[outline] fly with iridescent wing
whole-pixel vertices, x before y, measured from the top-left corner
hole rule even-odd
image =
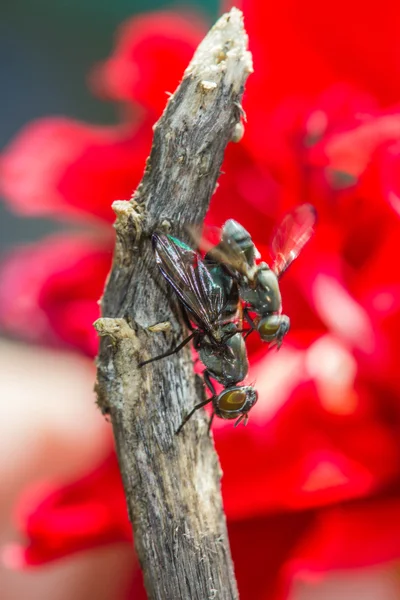
[[[213,414],[225,419],[236,419],[236,423],[247,422],[249,411],[257,400],[257,394],[253,387],[240,384],[248,373],[248,362],[242,327],[238,327],[237,316],[239,307],[250,327],[245,336],[256,329],[263,340],[279,348],[290,326],[290,319],[282,313],[282,302],[279,284],[279,279],[299,254],[314,232],[315,210],[311,205],[304,204],[285,216],[275,233],[271,244],[272,268],[265,262],[257,262],[259,254],[249,233],[237,222],[231,219],[223,225],[219,243],[208,250],[204,258],[197,252],[178,239],[162,233],[153,233],[152,240],[156,261],[165,279],[174,290],[187,314],[187,320],[192,332],[182,343],[168,352],[143,362],[140,367],[176,353],[192,340],[205,367],[204,380],[212,396],[193,408],[181,425],[178,432],[197,409],[209,402],[213,403]],[[223,385],[224,389],[220,394],[216,393],[212,379]]]
[[[140,363],[140,367],[178,352],[188,343],[192,341],[205,368],[203,376],[212,397],[195,406],[185,418],[179,428],[178,433],[196,410],[212,401],[213,410],[210,425],[214,415],[227,419],[236,419],[236,425],[240,422],[247,423],[248,413],[257,400],[257,393],[254,388],[240,383],[246,376],[248,371],[248,361],[244,339],[235,319],[239,300],[237,282],[225,274],[221,266],[217,266],[210,270],[199,254],[177,238],[161,233],[153,233],[152,240],[156,261],[165,279],[174,290],[188,316],[188,324],[194,323],[193,332],[175,348],[161,355]],[[224,387],[223,391],[217,394],[212,379],[216,380]]]
[[[257,330],[262,340],[279,348],[290,327],[290,318],[282,313],[282,301],[279,280],[313,235],[316,218],[316,210],[310,205],[304,203],[285,216],[275,232],[271,244],[272,268],[265,262],[256,263],[259,254],[250,235],[242,225],[232,219],[227,221],[222,228],[220,241],[216,246],[209,248],[205,258],[207,265],[220,265],[225,271],[239,286],[239,294],[243,307],[244,316],[250,326],[250,331]]]

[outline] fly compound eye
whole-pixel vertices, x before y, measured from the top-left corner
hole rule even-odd
[[[243,408],[246,403],[247,397],[245,390],[236,389],[228,390],[221,394],[219,398],[219,409],[224,412],[234,412],[236,417],[237,410],[238,412]]]
[[[280,316],[275,315],[271,315],[261,320],[257,328],[261,338],[265,341],[270,341],[275,337],[281,326],[281,320]]]
[[[235,387],[225,390],[214,400],[214,408],[215,412],[220,418],[227,419],[234,419],[244,412],[247,412],[247,406],[248,402],[247,393],[247,389],[242,387]]]
[[[251,386],[238,386],[225,389],[213,402],[215,412],[220,418],[227,419],[235,419],[241,415],[245,414],[245,416],[257,401],[258,396],[256,390]]]

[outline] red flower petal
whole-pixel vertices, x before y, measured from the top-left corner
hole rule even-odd
[[[234,522],[228,522],[229,535],[237,580],[241,598],[249,600],[285,600],[288,595],[290,580],[285,573],[284,566],[290,557],[293,550],[302,539],[307,536],[308,529],[313,522],[314,516],[312,512],[286,514],[278,514],[257,519]]]
[[[400,112],[381,116],[374,119],[369,118],[361,125],[353,130],[332,136],[325,144],[325,153],[328,159],[331,168],[348,173],[357,178],[364,172],[368,164],[372,159],[374,153],[378,147],[389,142],[395,141],[400,139]]]
[[[398,138],[395,143],[389,146],[384,154],[380,156],[380,164],[379,164],[381,184],[385,198],[399,216],[400,214],[400,139]]]
[[[121,100],[140,104],[147,110],[158,116],[165,107],[167,98],[166,92],[174,92],[182,76],[207,28],[198,15],[189,12],[177,13],[162,11],[152,14],[145,14],[127,21],[120,29],[115,50],[111,57],[94,71],[92,80],[95,88],[101,94],[116,100]]]
[[[322,573],[332,570],[353,568],[373,565],[398,559],[400,555],[400,528],[398,516],[400,509],[400,501],[399,488],[366,500],[361,500],[325,510],[316,513],[314,522],[296,549],[290,562],[291,573],[300,572]]]
[[[316,511],[284,512],[249,520],[229,521],[228,528],[240,593],[242,598],[283,600],[287,595],[291,581],[296,575],[311,572],[326,572],[333,569],[363,566],[395,559],[400,556],[399,536],[395,529],[400,500],[397,488],[366,500],[359,500]],[[42,564],[91,547],[121,541],[130,541],[131,535],[119,473],[114,455],[111,456],[91,474],[71,485],[49,494],[45,500],[39,503],[27,493],[20,507],[18,521],[30,542],[25,549],[12,545],[3,550],[3,558],[13,567]],[[132,588],[146,598],[140,575],[136,570]]]
[[[279,214],[301,201],[316,202],[320,219],[316,236],[282,283],[284,308],[293,319],[293,330],[279,355],[270,356],[253,335],[248,346],[260,401],[251,413],[248,427],[234,431],[230,423],[216,422],[215,435],[224,471],[223,490],[242,597],[256,599],[285,597],[291,578],[304,569],[319,571],[357,566],[400,557],[397,527],[398,491],[383,493],[384,487],[399,482],[399,392],[400,286],[396,260],[399,234],[396,218],[398,190],[398,109],[382,113],[368,96],[354,91],[357,86],[376,93],[380,103],[399,99],[399,78],[387,78],[388,68],[398,73],[396,20],[400,9],[389,2],[378,11],[359,2],[328,6],[289,0],[274,5],[243,0],[256,70],[249,83],[246,105],[249,119],[244,144],[229,147],[222,177],[211,207],[209,223],[219,225],[230,216],[246,225],[263,251]],[[150,122],[164,106],[164,92],[173,90],[197,42],[199,31],[182,17],[164,14],[138,18],[127,24],[113,56],[96,72],[95,83],[109,96],[142,106],[148,113],[140,127],[96,128],[64,120],[45,120],[23,134],[2,158],[4,192],[21,212],[97,216],[109,221],[111,200],[128,197],[139,179],[150,144]],[[91,325],[109,264],[108,244],[62,242],[56,238],[36,254],[23,254],[5,266],[4,319],[11,330],[64,341],[93,354],[97,342]],[[81,549],[130,537],[121,485],[114,458],[101,474],[53,494],[21,520],[32,543],[27,550],[9,548],[8,559],[37,564]],[[342,84],[320,92],[337,81]]]
[[[85,477],[67,486],[46,494],[42,501],[37,501],[37,490],[33,495],[28,491],[21,500],[16,516],[19,527],[29,540],[27,546],[19,551],[15,545],[5,549],[5,558],[9,563],[18,560],[21,565],[37,565],[57,559],[75,552],[101,545],[131,539],[131,531],[127,515],[124,496],[115,454],[114,453],[95,470]]]
[[[111,264],[111,237],[108,244],[90,236],[75,236],[53,236],[39,243],[17,250],[6,259],[0,271],[1,290],[0,295],[0,323],[5,330],[26,339],[55,344],[65,344],[79,349],[92,357],[97,352],[97,335],[93,328],[93,322],[99,315],[98,301],[102,293],[105,280]]]
[[[131,582],[130,588],[126,596],[126,600],[147,600],[147,596],[144,585],[143,576],[141,570],[138,568],[134,570]]]
[[[239,5],[244,11],[251,49],[254,53],[255,75],[250,85],[256,86],[265,93],[261,96],[266,103],[278,101],[284,96],[294,92],[317,93],[334,81],[347,81],[373,93],[376,97],[386,103],[397,101],[400,95],[400,66],[398,58],[397,32],[400,15],[398,4],[385,0],[378,10],[375,3],[367,4],[361,0],[321,3],[314,0],[288,0],[271,4],[260,1],[240,0]],[[389,71],[393,77],[386,77]],[[373,41],[370,32],[374,32]]]
[[[266,396],[259,376],[256,385],[261,396],[259,403],[253,410],[247,428],[236,429],[234,444],[232,438],[233,432],[227,427],[216,426],[216,444],[224,474],[222,485],[225,509],[229,518],[242,519],[284,510],[296,510],[336,503],[346,499],[367,495],[396,476],[399,453],[397,446],[398,426],[388,427],[385,420],[386,402],[380,409],[360,385],[350,382],[350,387],[340,387],[333,396],[328,393],[334,390],[331,378],[321,376],[313,383],[301,384],[301,373],[308,365],[287,365],[288,377],[295,377],[290,400],[284,402],[290,390],[284,389],[278,399]],[[280,379],[278,374],[278,382],[269,388],[278,396]],[[320,352],[321,369],[326,359]],[[279,372],[274,363],[270,371]],[[284,404],[269,406],[280,401]],[[286,384],[282,375],[282,385]]]
[[[59,559],[72,553],[101,545],[122,541],[131,541],[131,534],[121,482],[114,453],[92,473],[78,481],[57,491],[49,492],[44,500],[37,502],[38,492],[25,494],[21,501],[17,517],[19,526],[29,539],[26,548],[12,544],[3,550],[3,560],[11,567],[33,566]],[[257,520],[229,523],[229,533],[241,597],[254,600],[265,598],[281,599],[288,583],[281,578],[281,568],[305,532],[307,526],[313,519],[312,514],[305,513],[296,515],[282,515]],[[135,569],[129,598],[146,597],[140,572]]]
[[[49,214],[60,217],[98,217],[107,221],[115,219],[110,206],[114,200],[129,199],[141,178],[151,143],[151,123],[121,128],[113,127],[96,127],[62,118],[51,118],[38,121],[26,127],[12,143],[2,156],[0,177],[1,192],[14,210],[26,215]]]
[[[216,191],[212,198],[209,210],[206,216],[206,224],[220,227],[228,218],[234,218],[250,230],[254,240],[261,240],[265,245],[276,222],[276,216],[278,200],[278,186],[266,169],[257,163],[243,144],[232,144],[228,145]]]

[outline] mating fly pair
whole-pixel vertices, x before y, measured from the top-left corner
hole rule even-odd
[[[153,233],[152,240],[156,261],[163,275],[180,299],[192,333],[175,348],[161,355],[142,362],[141,366],[176,353],[192,340],[205,369],[203,376],[212,397],[195,406],[184,419],[177,434],[197,409],[212,401],[213,409],[210,425],[215,414],[223,419],[236,419],[235,427],[241,421],[246,424],[249,412],[257,400],[257,392],[253,387],[241,384],[248,372],[248,361],[243,332],[246,336],[256,329],[262,339],[279,348],[290,325],[289,318],[282,314],[282,304],[278,280],[311,237],[315,220],[315,210],[309,205],[302,205],[286,216],[274,235],[271,247],[273,259],[272,270],[266,262],[255,263],[259,255],[250,235],[240,224],[233,220],[229,220],[223,225],[219,244],[209,249],[203,260],[200,254],[175,237],[160,233]],[[224,389],[217,395],[212,379],[220,383]],[[246,331],[242,329],[242,318],[238,319],[238,314],[243,315],[249,327]]]

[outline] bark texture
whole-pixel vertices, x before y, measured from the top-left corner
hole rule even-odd
[[[163,115],[154,127],[153,144],[142,181],[130,201],[117,201],[113,205],[116,216],[116,243],[113,265],[101,304],[103,317],[94,324],[101,338],[96,388],[100,409],[110,414],[137,552],[143,571],[149,600],[175,600],[238,599],[220,492],[221,471],[211,438],[207,433],[207,420],[202,410],[194,415],[178,437],[175,433],[188,411],[205,397],[202,382],[194,375],[189,346],[178,354],[139,369],[138,363],[177,345],[187,334],[182,324],[176,299],[158,271],[149,239],[154,230],[167,229],[174,235],[187,241],[187,225],[202,222],[219,175],[225,148],[229,141],[239,139],[242,129],[241,100],[246,79],[253,69],[241,12],[234,8],[217,22],[198,48],[176,92],[170,97]]]

